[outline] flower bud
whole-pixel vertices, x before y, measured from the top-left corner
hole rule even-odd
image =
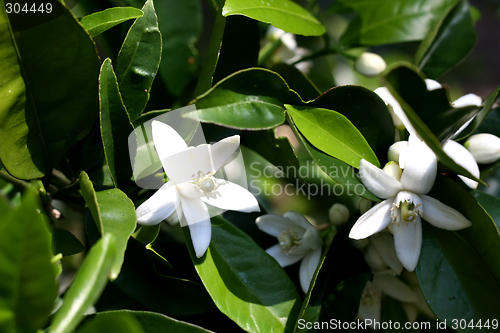
[[[386,67],[386,63],[380,55],[369,52],[364,52],[355,62],[354,66],[356,71],[368,77],[374,77],[378,75],[383,71],[384,71]]]
[[[390,161],[384,166],[383,171],[395,179],[399,181],[401,179],[402,173],[402,169],[400,168],[398,163],[393,161]]]
[[[330,208],[329,213],[329,219],[332,225],[337,226],[339,226],[344,224],[348,221],[349,217],[349,212],[348,208],[344,205],[339,203],[336,203]]]
[[[384,261],[380,255],[373,246],[368,246],[364,255],[365,261],[371,269],[377,271],[385,269],[387,265]]]
[[[492,163],[496,161],[500,158],[500,138],[494,135],[490,134],[483,133],[471,136],[466,142],[464,146],[473,156],[477,163],[483,164],[487,164]]]
[[[393,161],[399,163],[399,159],[401,151],[408,147],[409,145],[408,141],[398,141],[391,145],[388,151],[388,159],[389,161]]]

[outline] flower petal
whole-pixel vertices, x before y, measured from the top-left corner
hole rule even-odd
[[[481,106],[482,104],[482,98],[477,95],[471,93],[463,96],[462,96],[453,102],[451,103],[453,107],[458,108],[469,106]]]
[[[152,131],[154,144],[160,160],[165,169],[164,160],[169,157],[187,149],[187,145],[183,138],[170,126],[162,122],[158,121],[153,121],[151,125],[152,127]]]
[[[373,278],[373,284],[383,292],[393,298],[402,302],[416,302],[417,298],[415,294],[409,286],[396,277],[392,275],[388,274],[375,274]]]
[[[202,197],[202,200],[206,203],[225,210],[233,210],[243,212],[259,212],[260,210],[257,200],[248,190],[232,182],[217,179],[218,183],[224,183],[216,191],[221,195],[216,198],[210,198]]]
[[[470,221],[464,216],[459,212],[452,208],[444,204],[438,200],[433,198],[426,195],[422,195],[421,197],[424,210],[422,215],[425,220],[436,227],[447,230],[458,230],[466,228],[472,225]]]
[[[188,198],[180,195],[181,204],[183,213],[185,218],[181,222],[181,226],[189,225],[205,221],[210,220],[210,216],[208,210],[208,209],[202,200],[198,198]]]
[[[210,244],[211,238],[211,223],[209,219],[208,220],[204,220],[200,222],[188,225],[194,250],[197,258],[199,258],[203,256],[208,248]]]
[[[299,276],[300,284],[304,293],[307,293],[312,279],[319,263],[320,262],[322,249],[320,247],[315,250],[310,252],[304,256],[300,265],[299,272]]]
[[[437,161],[436,156],[430,148],[423,142],[410,141],[409,151],[410,155],[407,159],[401,179],[402,184],[404,189],[419,194],[425,194],[429,192],[434,183],[437,171]]]
[[[416,216],[414,223],[400,223],[393,228],[395,244],[396,253],[403,266],[410,272],[414,270],[418,262],[422,243],[422,235],[421,220],[420,216]]]
[[[394,126],[397,127],[404,125],[408,130],[411,133],[415,132],[414,128],[409,121],[401,106],[398,101],[397,101],[386,87],[377,88],[374,92],[383,100],[388,104],[391,115],[393,119]]]
[[[168,182],[159,189],[147,200],[136,209],[137,222],[142,225],[156,225],[171,215],[177,208],[180,202],[180,196],[176,187],[172,180]]]
[[[443,147],[444,152],[450,157],[458,164],[463,167],[473,175],[479,179],[480,174],[479,170],[478,165],[472,154],[462,145],[454,141],[450,140]],[[478,183],[466,177],[458,175],[467,186],[473,189],[477,189]]]
[[[266,252],[274,258],[280,265],[280,266],[285,267],[293,264],[297,262],[303,258],[304,256],[303,254],[299,255],[295,254],[290,254],[282,253],[278,243],[275,245],[267,249]]]
[[[235,136],[228,137],[210,146],[210,152],[213,164],[213,171],[216,171],[226,164],[231,161],[230,158],[238,149],[240,144],[240,139],[239,135],[233,135]]]
[[[360,176],[363,183],[368,189],[372,193],[378,197],[386,199],[394,196],[404,188],[401,183],[387,174],[381,169],[378,168],[366,160],[362,159],[360,162]]]
[[[425,79],[426,87],[428,91],[430,91],[442,88],[442,85],[438,82],[434,80],[430,79]]]
[[[283,216],[275,214],[268,214],[260,216],[256,219],[256,223],[259,229],[274,237],[279,237],[280,233],[287,229],[291,227],[292,223],[289,219],[283,217]],[[305,230],[302,231],[305,232]]]
[[[371,324],[366,326],[369,326],[373,329],[375,329],[374,322],[381,322],[381,293],[369,280],[365,287],[361,301],[359,309],[359,315],[362,320],[366,321],[367,319],[371,319]]]
[[[393,270],[399,275],[402,271],[403,267],[401,263],[396,254],[393,236],[389,233],[379,233],[370,237],[371,243],[385,263]]]
[[[314,250],[315,250],[321,247],[322,243],[322,242],[319,231],[316,227],[310,225],[306,230],[303,236],[302,235],[301,243],[294,252],[298,254],[311,252],[309,251]]]
[[[283,218],[284,217],[290,220],[296,224],[296,226],[302,227],[306,230],[312,226],[312,224],[301,214],[295,211],[291,210],[283,214]]]
[[[382,230],[390,224],[391,220],[391,209],[393,205],[393,199],[388,199],[373,207],[360,217],[351,230],[348,236],[353,239],[361,239],[366,238]]]
[[[210,146],[207,144],[203,144],[196,147],[190,147],[183,151],[168,157],[163,161],[164,169],[168,177],[174,180],[178,184],[190,181],[198,177],[206,175],[213,172],[212,163],[210,156]]]

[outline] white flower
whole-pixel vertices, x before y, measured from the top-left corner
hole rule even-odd
[[[280,39],[283,45],[283,46],[278,49],[276,53],[276,57],[282,61],[288,64],[292,64],[297,61],[311,53],[310,51],[297,45],[295,37],[292,33],[288,33],[280,29],[270,26],[267,33],[268,37],[271,41],[275,40]],[[312,66],[313,65],[311,61],[303,61],[296,64],[295,67],[303,73],[308,74]]]
[[[368,77],[374,77],[378,75],[385,70],[386,66],[385,62],[381,56],[377,54],[369,52],[365,52],[355,61],[354,66],[356,71]]]
[[[136,209],[138,223],[144,225],[155,225],[170,216],[180,205],[182,209],[182,214],[190,230],[193,245],[197,257],[202,257],[210,243],[211,235],[210,215],[206,203],[224,210],[235,210],[245,212],[260,211],[255,197],[248,191],[242,187],[226,180],[215,178],[215,173],[226,164],[231,156],[239,148],[239,136],[228,137],[212,145],[205,144],[195,147],[189,147],[179,134],[170,126],[161,122],[152,121],[153,141],[164,170],[170,180],[164,185],[151,197]]]
[[[467,141],[464,146],[473,156],[477,163],[486,164],[492,163],[497,161],[500,157],[500,138],[491,134],[484,133],[480,134],[472,135]]]
[[[266,252],[273,257],[283,268],[302,260],[299,271],[300,284],[303,291],[307,293],[310,283],[321,257],[321,250],[322,242],[318,230],[313,226],[300,214],[294,211],[289,211],[282,216],[274,214],[267,214],[259,217],[256,221],[257,226],[263,231],[270,235],[278,238],[279,243],[267,249]]]
[[[394,229],[394,239],[397,256],[405,268],[410,271],[414,271],[419,258],[422,241],[421,217],[436,227],[449,230],[458,230],[471,226],[470,221],[457,211],[445,205],[439,201],[426,195],[432,187],[436,176],[437,166],[436,155],[422,142],[418,140],[410,143],[411,153],[407,161],[400,181],[393,178],[366,160],[360,160],[360,173],[361,179],[365,186],[375,195],[386,200],[371,209],[360,217],[351,230],[349,237],[355,239],[363,239],[383,230],[392,222],[396,222]]]
[[[416,137],[420,140],[416,131],[400,105],[386,87],[376,88],[375,92],[388,104],[396,128],[400,128],[402,122],[410,134],[410,140],[412,140],[412,136]],[[464,168],[477,178],[480,176],[479,168],[473,156],[461,145],[454,141],[450,140],[443,145],[444,152],[458,164]],[[454,107],[462,107],[474,105],[479,107],[482,103],[482,99],[478,96],[474,94],[468,94],[459,98],[450,104]],[[394,160],[395,155],[403,154],[404,151],[409,152],[409,148],[404,148],[402,143],[400,146],[394,147],[393,151],[389,150],[389,159]],[[437,81],[426,79],[425,82],[429,91],[441,88],[441,86]],[[477,188],[478,183],[466,177],[458,175],[466,185],[473,189]],[[452,136],[455,137],[475,118],[473,117],[468,121]],[[401,165],[401,157],[399,160],[401,168],[404,168],[404,163]]]

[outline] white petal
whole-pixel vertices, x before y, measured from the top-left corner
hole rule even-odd
[[[229,158],[238,150],[240,143],[240,139],[239,135],[233,135],[235,136],[228,137],[210,146],[210,151],[213,163],[213,170],[216,171],[229,162],[230,162]]]
[[[458,108],[469,106],[481,106],[482,102],[482,98],[474,94],[470,93],[463,96],[462,96],[453,102],[451,103],[453,107]]]
[[[410,128],[414,131],[412,126],[402,108],[396,99],[392,95],[386,87],[376,88],[374,92],[381,98],[381,99],[385,101],[388,105],[389,110],[393,119],[394,126],[397,127],[404,125],[407,129]],[[412,132],[409,130],[410,134]]]
[[[292,210],[287,212],[282,216],[293,222],[298,226],[303,228],[306,230],[310,227],[312,226],[303,215],[295,211]]]
[[[423,207],[424,207],[423,218],[428,222],[436,227],[443,229],[450,230],[458,230],[466,228],[472,225],[470,221],[459,212],[452,208],[442,203],[438,200],[433,198],[426,195],[421,196]]]
[[[274,237],[279,237],[280,233],[287,229],[291,227],[292,223],[289,219],[283,217],[283,216],[275,214],[268,214],[260,216],[256,219],[256,223],[259,229]],[[301,231],[305,233],[305,230]]]
[[[459,129],[451,138],[452,139],[453,139],[459,136],[462,131],[467,128],[468,125],[474,120],[475,116],[474,114],[474,116],[464,123]]]
[[[408,320],[413,323],[414,322],[415,322],[418,316],[418,312],[417,308],[414,304],[408,303],[404,303],[402,304],[407,316]]]
[[[478,165],[472,154],[462,145],[454,141],[450,140],[443,147],[444,152],[450,157],[458,164],[463,167],[473,175],[479,179],[480,174],[479,170]],[[464,176],[459,176],[464,182],[468,186],[473,189],[477,189],[478,183]]]
[[[260,210],[258,203],[254,196],[249,191],[237,184],[227,181],[221,180],[225,183],[219,187],[216,191],[221,195],[216,198],[217,199],[211,198],[202,197],[202,200],[206,203],[212,205],[221,209],[238,211],[245,212],[259,212]]]
[[[181,203],[183,212],[185,219],[181,220],[181,226],[185,226],[185,221],[189,225],[210,220],[210,216],[208,210],[206,206],[202,200],[198,198],[189,198],[182,196],[180,196]]]
[[[190,232],[192,243],[197,257],[199,258],[203,256],[208,248],[210,244],[211,238],[211,223],[209,219],[197,223],[188,225]]]
[[[407,149],[409,145],[409,141],[398,141],[393,144],[389,147],[388,154],[388,160],[390,161],[399,162],[400,160],[400,155],[403,151]]]
[[[153,121],[151,125],[152,127],[152,131],[154,144],[160,160],[163,164],[165,159],[169,157],[187,149],[187,145],[183,138],[170,126],[164,123],[157,121]]]
[[[392,275],[386,274],[375,274],[373,280],[373,284],[383,292],[388,295],[397,300],[404,302],[416,302],[417,300],[416,296],[409,286],[396,277]]]
[[[411,155],[411,152],[415,150],[415,148],[411,148],[409,147],[414,147],[417,146],[418,148],[422,141],[420,139],[416,134],[410,134],[409,136],[409,140],[407,141],[407,145],[401,149],[399,156],[399,164],[400,168],[404,169],[407,161]]]
[[[360,217],[351,230],[348,237],[355,239],[361,239],[366,238],[382,230],[390,224],[391,220],[391,209],[393,205],[393,199],[387,199],[372,208]]]
[[[180,202],[180,196],[173,181],[170,181],[165,184],[159,189],[147,200],[136,209],[137,221],[140,225],[156,225],[171,215],[176,209]]]
[[[362,159],[360,162],[360,176],[363,183],[371,193],[381,198],[388,199],[386,198],[394,197],[397,193],[403,189],[403,187],[401,183],[387,174],[381,169],[378,168],[366,160]]]
[[[425,79],[426,87],[428,91],[430,91],[442,88],[442,85],[438,82],[434,80],[430,79]]]
[[[380,322],[381,318],[381,293],[369,280],[365,287],[361,301],[359,309],[359,315],[362,320],[372,319],[372,325],[368,325],[374,329],[373,322]]]
[[[181,195],[188,198],[200,198],[204,196],[205,196],[204,192],[197,186],[191,182],[183,182],[185,183],[176,184],[178,190]]]
[[[425,194],[430,191],[434,183],[437,171],[437,161],[436,156],[424,142],[414,143],[410,140],[410,155],[406,161],[404,170],[401,178],[401,182],[404,189],[419,194]]]
[[[299,271],[299,276],[300,284],[305,294],[308,290],[316,269],[320,261],[321,257],[321,253],[322,249],[320,247],[314,251],[312,251],[305,256],[304,257],[301,263]]]
[[[379,233],[370,237],[371,243],[385,263],[393,270],[399,275],[402,271],[403,267],[400,261],[397,257],[395,249],[394,240],[393,236],[389,233]]]
[[[301,251],[305,251],[302,253],[307,253],[311,251],[311,250],[315,250],[321,247],[322,243],[322,242],[319,231],[316,227],[310,226],[306,229],[306,230],[301,240],[301,244],[297,247],[296,252],[296,253],[300,255]]]
[[[169,178],[174,180],[178,184],[190,181],[199,176],[203,176],[214,171],[212,165],[210,154],[210,147],[207,143],[196,147],[190,147],[174,155],[168,157],[162,161],[166,173]]]
[[[275,245],[267,249],[266,252],[274,258],[280,265],[280,266],[285,267],[293,264],[297,262],[303,258],[304,256],[303,254],[299,255],[295,254],[288,254],[282,253],[278,243]]]
[[[415,221],[407,224],[403,222],[393,227],[396,253],[403,266],[410,272],[414,270],[418,262],[422,243],[422,235],[421,220],[420,216],[416,216]]]

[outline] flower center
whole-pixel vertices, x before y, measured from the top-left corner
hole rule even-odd
[[[397,195],[396,199],[393,204],[394,206],[391,210],[391,214],[392,220],[398,227],[400,222],[404,222],[407,226],[410,222],[411,223],[416,221],[417,216],[422,216],[423,210],[421,200],[417,195],[411,192],[406,191],[402,191]]]
[[[286,230],[285,230],[279,234],[278,239],[280,248],[282,253],[289,254],[293,254],[301,243],[301,237],[299,237],[297,233],[291,228],[290,228]]]
[[[214,172],[208,172],[204,174],[200,170],[196,175],[192,175],[193,180],[192,182],[195,186],[198,191],[203,193],[208,199],[211,198],[216,199],[218,194],[220,197],[221,195],[217,190],[220,186],[224,184],[224,182],[217,179],[213,177]]]
[[[414,221],[417,215],[413,210],[415,207],[413,203],[409,203],[405,202],[406,203],[402,203],[400,207],[401,211],[402,219],[405,223],[412,222]]]
[[[206,178],[202,180],[201,180],[199,184],[200,189],[206,193],[211,192],[213,191],[216,185],[215,184],[214,180],[211,178]]]

